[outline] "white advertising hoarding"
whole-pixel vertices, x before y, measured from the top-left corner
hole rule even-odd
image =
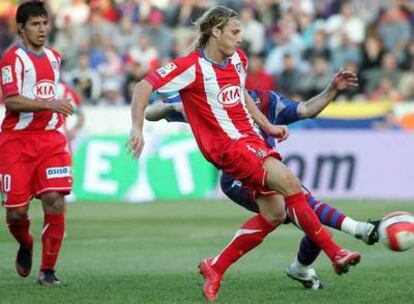
[[[288,140],[280,145],[278,149],[282,154],[287,165],[301,178],[303,182],[315,195],[328,198],[359,198],[382,199],[414,199],[414,132],[390,131],[325,131],[299,131],[293,132]]]

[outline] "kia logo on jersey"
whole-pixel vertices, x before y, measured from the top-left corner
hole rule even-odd
[[[233,106],[237,105],[240,100],[241,96],[241,90],[240,86],[234,85],[228,85],[224,87],[223,87],[218,94],[217,98],[218,102],[219,102],[225,106]]]
[[[56,94],[56,87],[54,82],[46,80],[44,80],[37,83],[33,86],[33,93],[37,101],[38,100],[43,100],[50,101],[55,100]]]

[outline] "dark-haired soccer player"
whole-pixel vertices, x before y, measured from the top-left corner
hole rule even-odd
[[[10,48],[3,56],[0,63],[1,85],[5,100],[6,114],[1,126],[0,139],[0,187],[3,205],[6,209],[6,218],[10,232],[19,244],[16,260],[16,270],[20,276],[26,277],[31,273],[33,248],[33,238],[29,231],[30,221],[28,214],[30,200],[37,197],[41,200],[44,212],[44,221],[41,239],[42,243],[42,253],[38,283],[47,286],[55,286],[61,284],[55,275],[55,268],[64,233],[65,215],[64,196],[72,191],[71,159],[67,148],[66,136],[57,130],[64,124],[64,115],[73,115],[73,106],[67,101],[57,100],[56,95],[59,81],[61,57],[55,50],[45,47],[49,29],[49,19],[48,12],[43,1],[24,1],[17,9],[16,20],[20,42]]]

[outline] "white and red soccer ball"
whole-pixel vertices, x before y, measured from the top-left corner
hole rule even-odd
[[[386,246],[395,251],[404,251],[409,249],[414,246],[414,216],[408,212],[404,211],[397,211],[386,215],[381,221],[378,229],[379,235],[379,240],[383,242]]]

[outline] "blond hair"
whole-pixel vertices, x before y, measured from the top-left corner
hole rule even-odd
[[[216,27],[223,30],[229,21],[234,18],[239,18],[238,13],[231,9],[227,7],[223,6],[218,6],[210,9],[201,16],[195,23],[198,33],[198,40],[195,44],[194,49],[204,48],[208,41],[211,36],[211,33],[214,27]]]

